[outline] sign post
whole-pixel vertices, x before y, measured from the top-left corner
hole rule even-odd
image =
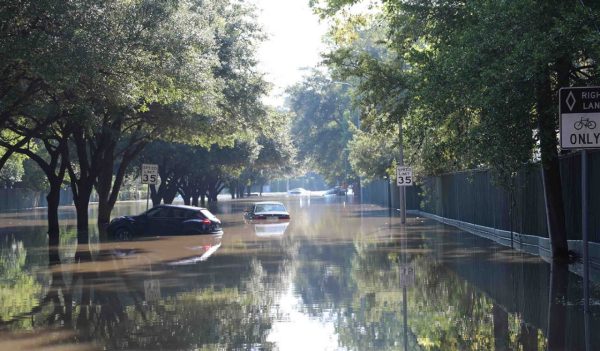
[[[141,181],[142,184],[147,184],[147,206],[146,210],[148,210],[149,205],[149,201],[150,185],[156,185],[158,180],[158,165],[154,164],[142,164]]]
[[[584,321],[586,344],[588,344],[589,330],[589,248],[588,241],[589,237],[588,218],[588,159],[587,150],[600,148],[600,87],[572,87],[559,89],[560,133],[561,149],[579,149],[581,153],[581,186],[582,196],[581,200],[582,220],[581,224],[583,272],[584,307]]]

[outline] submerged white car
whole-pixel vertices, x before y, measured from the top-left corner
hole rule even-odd
[[[290,190],[286,193],[289,195],[310,195],[311,192],[303,188],[295,188]]]
[[[279,220],[289,220],[290,216],[285,206],[280,202],[268,201],[263,202],[258,202],[253,204],[252,207],[245,211],[244,218],[251,220],[264,220],[268,219]]]

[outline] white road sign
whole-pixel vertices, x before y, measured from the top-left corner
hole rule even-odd
[[[406,166],[398,166],[396,176],[397,174],[397,185],[400,186],[412,186],[413,184],[413,176],[412,167]]]
[[[415,284],[415,271],[411,264],[405,264],[400,266],[399,273],[399,283],[400,287],[409,287]]]
[[[142,164],[141,183],[144,184],[156,185],[158,180],[158,165],[154,164]]]
[[[561,88],[559,94],[560,108],[560,135],[561,147],[564,149],[583,149],[600,148],[600,87],[575,87],[571,88]]]
[[[157,301],[161,299],[161,294],[160,281],[156,279],[152,279],[150,280],[144,280],[145,301],[150,302]]]

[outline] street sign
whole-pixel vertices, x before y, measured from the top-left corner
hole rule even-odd
[[[161,299],[161,294],[160,281],[157,279],[151,279],[149,280],[144,280],[145,301],[150,302],[157,301]]]
[[[400,186],[413,186],[412,167],[406,166],[397,166],[397,185]]]
[[[561,88],[559,92],[560,133],[561,149],[585,149],[600,148],[600,87],[570,87],[568,88]]]
[[[415,284],[415,271],[411,264],[402,264],[399,268],[399,283],[400,287],[409,287]]]
[[[600,87],[571,87],[559,89],[560,137],[562,149],[581,149],[581,230],[582,244],[584,315],[589,315],[588,307],[589,303],[589,222],[588,162],[587,149],[600,148]]]
[[[156,185],[158,180],[158,165],[154,164],[142,164],[141,181],[142,184]]]

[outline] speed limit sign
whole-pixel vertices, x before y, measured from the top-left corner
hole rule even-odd
[[[413,184],[413,176],[412,167],[406,166],[398,166],[397,169],[397,185],[400,186],[412,186]]]
[[[158,165],[154,164],[142,164],[141,181],[142,184],[156,185],[158,180]]]

